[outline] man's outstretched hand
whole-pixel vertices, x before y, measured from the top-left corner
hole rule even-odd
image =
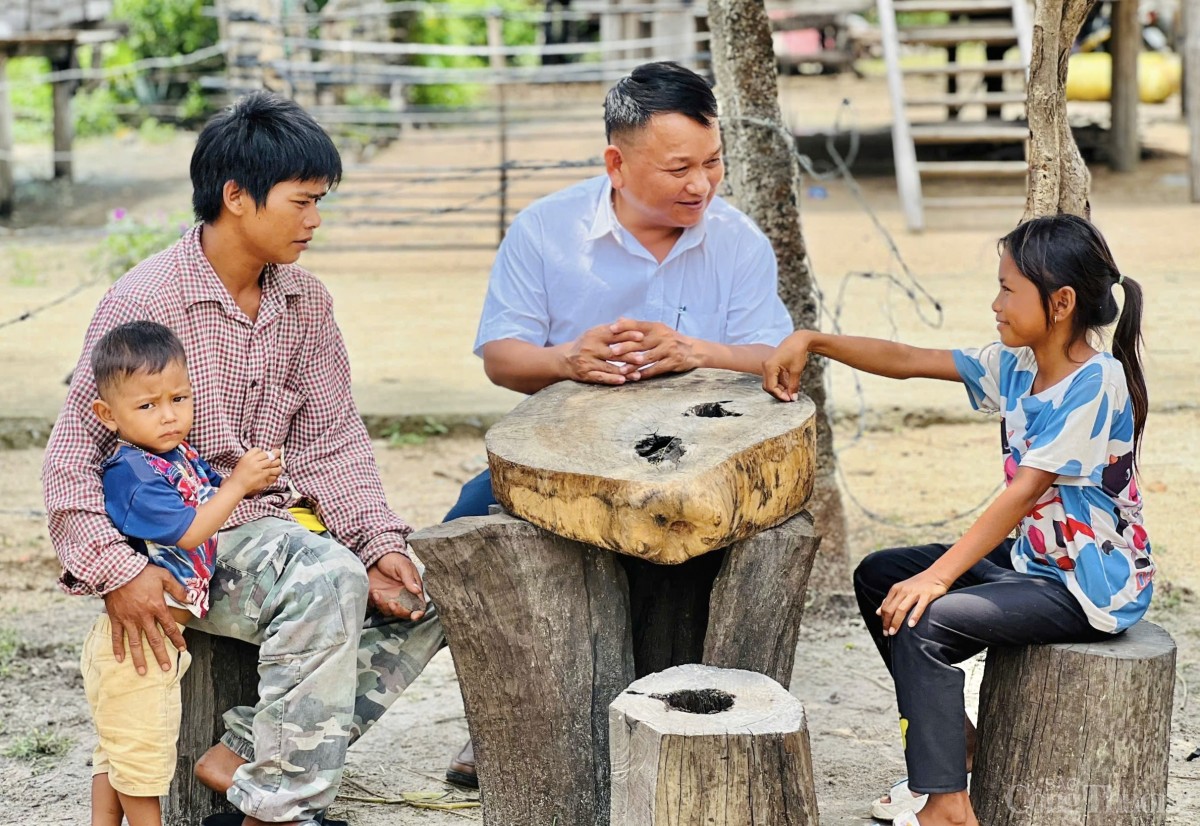
[[[369,604],[385,616],[416,621],[425,615],[425,602],[421,577],[414,563],[402,553],[392,552],[381,557],[368,569],[369,589]]]
[[[164,600],[164,592],[168,593],[183,605],[188,602],[187,592],[167,570],[149,563],[143,570],[127,583],[104,596],[105,608],[112,626],[112,648],[117,661],[123,663],[127,641],[130,655],[139,675],[146,674],[146,660],[142,635],[163,671],[171,671],[175,664],[163,641],[164,633],[179,651],[186,649],[186,644]]]

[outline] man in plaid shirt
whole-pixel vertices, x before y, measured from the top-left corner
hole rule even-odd
[[[440,623],[424,602],[420,574],[407,552],[408,525],[388,509],[367,433],[351,396],[348,357],[325,286],[295,264],[320,224],[318,202],[341,177],[340,155],[316,122],[296,104],[265,93],[254,93],[215,117],[201,132],[190,164],[197,225],[176,244],[136,266],[108,291],[93,316],[63,409],[46,448],[43,479],[51,536],[63,566],[62,587],[70,593],[100,595],[113,625],[113,651],[144,675],[148,663],[172,669],[162,636],[181,648],[186,644],[166,609],[164,593],[187,599],[170,574],[134,551],[105,515],[100,466],[115,450],[114,437],[90,411],[97,393],[89,362],[90,350],[105,332],[125,322],[147,319],[169,326],[185,344],[196,401],[191,443],[225,477],[251,447],[282,450],[285,469],[277,483],[241,503],[219,535],[209,614],[190,627],[251,642],[260,646],[260,698],[256,706],[235,708],[226,713],[227,732],[196,766],[196,774],[245,813],[244,824],[318,822],[337,793],[347,747],[381,715],[444,643]],[[288,508],[298,502],[296,490],[328,529],[316,534],[298,525]]]

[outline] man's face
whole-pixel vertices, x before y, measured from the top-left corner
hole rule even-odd
[[[127,441],[153,453],[165,453],[177,447],[187,436],[192,426],[194,412],[192,390],[186,366],[182,362],[172,361],[160,373],[150,373],[144,370],[119,378],[105,392],[104,398],[94,401],[93,409],[104,425]]]
[[[329,192],[326,181],[306,181],[287,181],[276,184],[269,192],[264,202],[257,206],[245,195],[245,207],[240,216],[239,226],[245,241],[256,257],[266,262],[281,264],[295,263],[308,245],[321,222],[318,203]]]
[[[644,129],[634,133],[618,136],[605,154],[608,171],[613,186],[639,226],[649,228],[686,228],[698,224],[722,181],[724,172],[720,131],[716,123],[707,128],[680,113],[654,115]]]

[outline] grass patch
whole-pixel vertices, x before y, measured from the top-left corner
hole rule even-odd
[[[62,756],[68,752],[73,743],[72,738],[55,733],[47,729],[35,729],[24,735],[17,736],[4,752],[5,756],[29,762],[37,762]]]
[[[427,416],[415,428],[411,426],[397,425],[387,431],[382,435],[386,438],[389,448],[394,448],[420,446],[430,438],[446,435],[449,431],[448,427],[432,417]]]
[[[14,629],[6,627],[0,627],[0,679],[10,675],[21,647],[21,640],[18,632]]]

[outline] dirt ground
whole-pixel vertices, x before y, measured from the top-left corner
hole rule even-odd
[[[0,794],[0,810],[32,824],[74,824],[86,821],[87,761],[93,744],[77,668],[78,648],[96,602],[62,596],[53,585],[59,569],[46,535],[39,486],[40,444],[58,406],[88,318],[106,284],[91,282],[95,246],[109,210],[122,206],[143,217],[186,209],[189,188],[183,176],[192,138],[147,145],[131,137],[81,142],[75,187],[35,183],[48,175],[48,147],[20,147],[18,213],[0,233],[0,323],[34,309],[31,319],[0,327],[0,371],[6,383],[0,402],[0,437],[27,447],[0,451]],[[470,350],[491,256],[483,246],[495,239],[495,218],[478,213],[471,226],[452,226],[436,215],[411,224],[413,205],[468,201],[487,206],[494,179],[468,181],[448,195],[449,184],[419,183],[410,170],[424,164],[489,163],[497,147],[485,134],[450,143],[416,133],[351,166],[306,264],[330,284],[355,368],[354,391],[364,412],[376,420],[408,416],[449,422],[500,415],[517,397],[489,386]],[[1131,177],[1095,168],[1094,214],[1124,268],[1147,290],[1146,327],[1152,410],[1141,466],[1147,521],[1162,574],[1151,617],[1172,632],[1180,648],[1169,791],[1170,824],[1200,823],[1200,765],[1184,760],[1200,740],[1200,703],[1189,697],[1189,684],[1200,685],[1199,557],[1193,542],[1200,520],[1185,497],[1200,481],[1192,456],[1200,449],[1200,387],[1194,379],[1194,312],[1200,293],[1194,276],[1200,208],[1186,203],[1184,132],[1169,108],[1145,107],[1143,133],[1152,154]],[[959,388],[863,379],[860,394],[849,371],[834,370],[831,377],[854,559],[880,547],[956,537],[971,523],[968,511],[991,496],[1000,477],[994,422],[971,415]],[[902,288],[853,273],[899,273],[885,242],[844,181],[812,182],[803,206],[806,239],[831,312],[848,332],[895,335],[912,343],[960,346],[991,340],[989,302],[995,273],[995,241],[1018,217],[1001,211],[931,216],[930,229],[920,236],[905,234],[891,179],[866,179],[861,189],[923,288],[940,302],[946,317],[940,328],[926,327]],[[826,824],[866,823],[866,803],[904,773],[889,679],[857,618],[832,601],[809,607],[791,688],[808,712],[822,821]],[[479,822],[478,809],[436,812],[348,799],[447,789],[440,780],[447,759],[464,741],[466,729],[450,656],[444,651],[376,728],[352,750],[339,812],[357,826]],[[393,507],[417,527],[437,522],[485,458],[478,434],[375,443]],[[850,100],[861,129],[886,122],[886,92],[881,81],[838,77],[787,81],[784,107],[798,131],[828,129],[842,100]],[[525,160],[584,160],[600,151],[599,127],[585,114],[578,123],[528,127],[511,151]],[[556,178],[530,176],[512,196],[516,204],[568,182],[559,171]],[[403,216],[406,225],[362,227],[363,215]],[[79,285],[79,292],[53,307],[37,309]]]

